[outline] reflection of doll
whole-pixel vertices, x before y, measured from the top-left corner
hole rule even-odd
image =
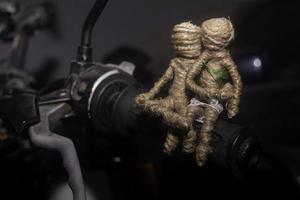
[[[199,107],[198,105],[203,108],[201,115],[202,116],[203,124],[199,135],[200,143],[196,149],[196,158],[198,165],[204,165],[207,156],[212,150],[211,145],[212,131],[219,114],[222,110],[222,103],[226,103],[226,107],[228,111],[228,117],[231,118],[235,116],[238,112],[239,105],[242,86],[241,79],[236,66],[232,60],[229,52],[225,49],[234,37],[234,30],[230,21],[224,18],[213,18],[203,22],[201,28],[201,37],[204,50],[197,62],[193,64],[188,73],[186,82],[188,88],[197,94],[197,99],[193,99],[190,106]],[[233,79],[230,84],[229,78]]]
[[[175,150],[179,141],[178,136],[178,132],[181,134],[189,129],[189,122],[187,116],[186,118],[189,100],[186,94],[186,84],[185,82],[188,69],[190,68],[200,55],[201,46],[200,37],[200,28],[188,22],[184,22],[175,26],[172,33],[172,41],[176,54],[175,58],[171,60],[170,65],[163,76],[157,81],[152,89],[146,93],[141,94],[136,97],[136,102],[138,106],[142,107],[145,111],[162,117],[164,121],[169,127],[169,128],[165,144],[165,152],[170,153]],[[190,131],[187,135],[186,141],[184,144],[186,151],[191,151],[188,146],[193,142],[195,142],[196,135],[195,131]],[[160,98],[155,98],[160,92],[162,87],[169,82],[171,82],[169,90],[168,96],[162,99]]]

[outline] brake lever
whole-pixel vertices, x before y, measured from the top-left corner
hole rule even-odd
[[[51,123],[62,119],[69,115],[72,111],[71,106],[65,102],[58,102],[60,103],[45,104],[39,106],[40,122],[34,125],[29,128],[29,136],[31,140],[34,145],[41,148],[57,150],[61,154],[63,161],[64,168],[67,172],[68,176],[68,183],[73,193],[73,200],[86,200],[86,193],[79,161],[76,150],[74,144],[71,139],[57,134],[50,130]]]

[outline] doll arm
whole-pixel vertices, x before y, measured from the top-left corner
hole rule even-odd
[[[154,85],[147,93],[150,97],[150,98],[154,98],[154,96],[158,94],[163,86],[171,80],[173,79],[173,66],[172,68],[171,64],[164,74]]]
[[[196,76],[200,74],[202,69],[204,60],[208,59],[207,58],[207,56],[203,51],[203,53],[191,67],[188,72],[186,80],[186,84],[188,89],[189,89],[200,97],[204,97],[205,98],[209,97],[209,93],[206,89],[206,88],[201,87],[197,84],[195,80]]]
[[[224,60],[224,65],[225,65],[232,80],[232,82],[233,88],[231,97],[227,102],[228,117],[231,118],[235,116],[238,113],[239,109],[240,99],[242,88],[242,83],[240,75],[237,69],[237,67],[233,60],[232,60],[230,56],[228,56],[228,58]]]
[[[154,98],[160,91],[163,86],[171,80],[172,80],[174,71],[172,65],[173,65],[173,61],[171,61],[171,63],[169,67],[164,74],[154,85],[148,92],[144,93],[141,94],[136,97],[136,103],[142,105],[140,104],[144,104],[147,100]]]

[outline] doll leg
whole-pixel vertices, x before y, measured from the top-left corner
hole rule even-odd
[[[190,125],[191,123],[190,129],[183,141],[183,151],[187,153],[192,153],[195,151],[197,139],[197,133],[193,126],[194,124],[195,117],[202,114],[204,109],[199,106],[190,106],[192,107],[188,107],[187,114],[187,116],[186,116],[189,121]]]
[[[192,127],[191,127],[183,141],[183,148],[183,152],[188,153],[193,153],[195,151],[197,139],[197,134],[196,130]]]
[[[189,126],[189,125],[188,121],[186,117],[179,114],[171,110],[164,110],[162,114],[164,121],[168,126],[183,130],[188,130]]]
[[[164,120],[165,123],[169,125],[165,119],[170,119],[169,115],[172,115],[174,108],[174,103],[172,99],[166,98],[165,99],[159,100],[149,100],[145,105],[145,110],[158,116],[162,116]],[[167,134],[165,143],[164,148],[164,152],[170,154],[175,150],[178,144],[179,140],[178,136],[174,133],[169,130]]]
[[[189,125],[185,116],[183,116],[174,111],[175,110],[174,105],[174,101],[170,98],[164,98],[166,99],[158,100],[149,100],[145,105],[145,110],[158,116],[162,116],[163,119],[165,123],[166,124],[171,127],[187,130],[189,126]]]
[[[166,110],[162,113],[162,117],[163,117],[165,123],[171,127],[173,127],[180,130],[185,130],[185,131],[189,129],[189,125],[188,121],[186,117],[187,109],[187,103],[180,101],[177,100],[179,99],[171,99],[173,102],[173,109]]]
[[[163,112],[165,112],[167,110],[173,110],[174,104],[172,100],[168,98],[164,98],[166,99],[154,100],[149,100],[145,103],[144,107],[145,111],[153,114],[157,116],[161,116]]]
[[[214,109],[210,107],[206,107],[204,111],[204,120],[200,133],[199,138],[200,136],[200,142],[196,148],[196,159],[197,163],[199,166],[203,166],[205,164],[207,157],[208,154],[212,152],[211,141],[212,143],[212,132],[215,124],[218,117],[218,113]]]

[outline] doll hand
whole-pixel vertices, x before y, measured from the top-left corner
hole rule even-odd
[[[230,100],[229,101],[226,106],[228,113],[228,118],[232,118],[237,115],[237,114],[239,110],[238,105],[237,105]]]
[[[230,118],[230,119],[236,116],[238,112],[236,111],[228,111],[228,118]]]
[[[217,89],[213,88],[209,88],[208,90],[207,88],[207,95],[209,99],[213,98],[214,99],[219,99],[220,95],[220,91]]]
[[[141,93],[143,94],[139,94],[135,99],[136,103],[139,105],[144,105],[146,101],[150,99],[152,97],[147,93]]]
[[[220,99],[225,101],[231,98],[232,97],[233,89],[232,85],[230,83],[226,83],[220,91]]]

